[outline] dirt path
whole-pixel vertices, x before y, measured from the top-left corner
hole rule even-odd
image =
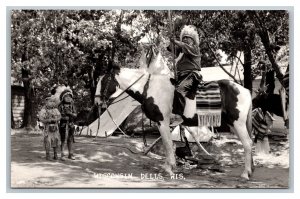
[[[41,188],[145,188],[288,188],[289,173],[288,150],[288,141],[271,143],[272,152],[270,155],[263,157],[254,156],[256,167],[253,177],[250,181],[244,181],[240,179],[243,163],[241,143],[234,138],[228,139],[228,136],[222,136],[219,140],[214,140],[210,150],[218,157],[224,172],[216,172],[205,169],[179,167],[174,180],[165,174],[160,166],[164,163],[163,157],[151,153],[147,156],[142,154],[143,146],[141,138],[129,138],[118,137],[100,138],[95,142],[92,138],[82,137],[76,137],[75,150],[76,161],[46,161],[44,151],[42,145],[42,136],[38,134],[26,134],[22,133],[11,136],[11,188],[19,188],[23,187],[30,188],[36,187]]]

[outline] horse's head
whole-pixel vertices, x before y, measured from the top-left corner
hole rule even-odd
[[[104,70],[104,74],[99,77],[99,80],[97,86],[95,95],[95,99],[94,101],[96,105],[100,105],[101,107],[104,103],[106,105],[110,99],[111,100],[114,96],[117,96],[113,94],[120,93],[117,91],[120,91],[119,87],[119,83],[117,81],[115,76],[120,72],[120,68],[119,67],[114,65],[114,66],[109,67],[105,72]]]

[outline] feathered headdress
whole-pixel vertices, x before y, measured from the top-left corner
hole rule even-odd
[[[60,95],[60,101],[62,101],[65,96],[70,95],[71,95],[72,99],[73,98],[73,94],[71,89],[70,88],[66,88],[65,91],[64,89]]]
[[[51,93],[52,95],[56,100],[58,104],[60,103],[62,98],[66,95],[69,94],[73,97],[73,93],[69,86],[61,85],[55,85],[54,89],[53,87]]]
[[[181,31],[180,38],[181,42],[184,36],[185,37],[189,37],[193,39],[198,46],[200,44],[199,35],[195,26],[191,25],[185,25]]]

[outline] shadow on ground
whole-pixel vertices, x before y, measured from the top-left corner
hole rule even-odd
[[[257,166],[254,175],[250,181],[241,180],[239,176],[243,168],[243,150],[239,141],[233,136],[224,135],[217,140],[213,141],[209,149],[218,159],[225,172],[217,172],[206,169],[178,167],[176,175],[172,178],[166,174],[162,168],[164,161],[164,157],[151,153],[147,156],[143,154],[144,147],[141,138],[112,137],[95,139],[87,137],[76,137],[75,150],[75,154],[76,160],[56,161],[46,161],[42,140],[42,135],[38,134],[19,133],[11,136],[11,188],[31,188],[35,187],[40,188],[288,188],[289,165],[288,164],[288,141],[271,143],[272,153],[267,157],[254,157]],[[155,138],[150,138],[147,142],[152,143]]]

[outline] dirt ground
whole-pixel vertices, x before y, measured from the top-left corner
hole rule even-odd
[[[234,136],[230,134],[221,134],[218,138],[213,140],[208,150],[218,159],[222,169],[221,172],[189,165],[179,166],[176,171],[176,175],[172,178],[165,173],[162,168],[164,161],[164,157],[150,152],[147,156],[142,153],[145,149],[141,137],[127,138],[120,136],[113,136],[106,138],[99,138],[95,141],[92,137],[76,137],[75,150],[75,154],[76,160],[56,161],[46,161],[42,141],[42,134],[39,132],[25,132],[21,130],[12,130],[11,141],[11,187],[14,188],[279,188],[283,189],[289,187],[289,145],[288,136],[284,139],[270,139],[271,153],[267,155],[254,155],[254,160],[256,168],[252,177],[249,181],[242,180],[239,176],[242,171],[244,163],[242,146],[240,141]],[[147,138],[148,143],[152,143],[155,138]]]

